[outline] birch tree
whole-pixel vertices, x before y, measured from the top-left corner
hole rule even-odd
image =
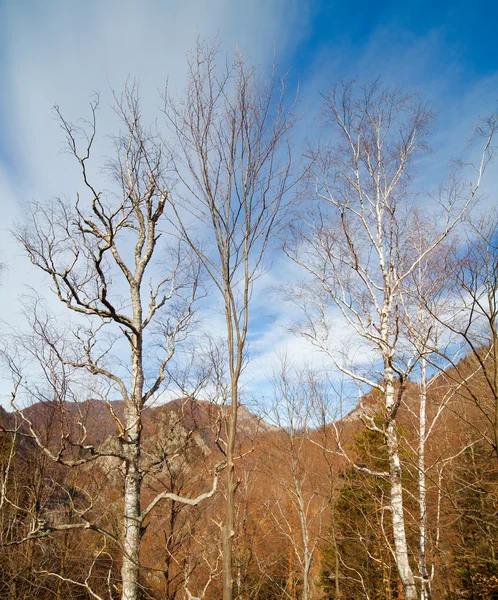
[[[416,379],[418,384],[416,389],[412,394],[418,399],[418,405],[411,407],[408,402],[405,407],[415,420],[416,438],[413,444],[406,440],[415,457],[415,477],[417,484],[416,498],[418,505],[418,547],[417,566],[421,580],[420,591],[420,600],[432,599],[432,583],[435,573],[435,561],[430,559],[428,546],[429,510],[427,499],[428,491],[428,471],[436,465],[427,465],[427,452],[428,442],[445,410],[456,395],[459,388],[441,376],[450,363],[444,359],[446,347],[450,345],[452,340],[444,334],[444,329],[433,315],[442,314],[446,310],[444,288],[447,275],[446,261],[450,248],[442,242],[436,251],[431,253],[418,262],[410,277],[406,278],[400,288],[400,302],[402,309],[406,338],[413,349],[413,364],[412,379]],[[436,234],[438,226],[437,219],[430,222],[424,219],[418,210],[414,210],[412,216],[409,237],[413,246],[414,257],[421,256]],[[436,392],[439,383],[443,383],[443,394]],[[439,522],[433,524],[438,529]],[[441,494],[442,490],[438,488],[437,493]],[[430,395],[432,401],[429,407]]]
[[[238,482],[235,474],[237,415],[240,398],[240,381],[246,355],[248,334],[250,330],[250,306],[254,283],[264,268],[263,260],[274,231],[282,221],[288,192],[295,182],[292,176],[292,160],[289,136],[296,119],[294,102],[286,99],[286,82],[277,75],[276,69],[262,74],[237,52],[233,61],[218,61],[217,47],[199,42],[189,61],[188,82],[183,101],[179,104],[166,99],[165,114],[176,142],[172,150],[175,173],[179,181],[172,204],[178,228],[206,270],[220,299],[225,322],[228,371],[227,401],[230,407],[226,435],[223,440],[223,452],[226,457],[226,510],[223,534],[223,599],[233,599],[232,547],[235,534],[235,501]],[[193,232],[192,226],[198,226],[197,237]]]
[[[379,426],[368,412],[363,414],[365,425],[384,436],[389,457],[389,507],[391,515],[395,559],[405,599],[417,599],[417,587],[407,542],[397,415],[403,400],[406,382],[414,363],[404,345],[400,300],[401,286],[426,256],[430,255],[455,228],[474,198],[491,155],[491,141],[494,125],[484,132],[484,150],[476,167],[476,177],[470,186],[455,186],[446,200],[440,223],[434,236],[419,254],[414,254],[409,242],[410,213],[416,196],[410,193],[416,158],[428,150],[428,141],[432,120],[432,113],[419,97],[392,90],[377,81],[360,89],[349,83],[337,85],[324,98],[322,114],[324,133],[331,133],[331,141],[312,153],[314,160],[312,183],[314,200],[303,226],[294,228],[295,244],[287,244],[287,253],[311,275],[312,284],[302,286],[294,301],[303,308],[306,319],[298,331],[328,354],[336,366],[361,386],[378,390],[381,394],[383,423]],[[357,348],[372,358],[374,371],[370,373],[357,362],[342,360],[335,344],[332,316],[338,321],[340,316],[347,325],[349,337],[358,340]]]

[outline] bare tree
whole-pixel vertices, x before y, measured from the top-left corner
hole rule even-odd
[[[298,371],[292,364],[288,357],[282,355],[278,370],[273,376],[274,400],[269,419],[278,429],[272,451],[266,453],[265,460],[267,473],[275,488],[273,515],[279,532],[288,543],[298,565],[298,572],[302,581],[302,600],[310,599],[311,586],[310,577],[314,558],[324,527],[324,513],[330,504],[328,481],[324,487],[318,472],[323,468],[321,452],[316,457],[317,449],[308,439],[312,428],[313,409],[316,402],[314,396],[316,375],[311,371]],[[295,575],[290,568],[289,578],[291,583]],[[288,586],[290,594],[292,586]],[[289,559],[290,564],[295,562]]]
[[[91,104],[91,121],[78,124],[69,123],[56,108],[69,150],[80,167],[84,188],[72,206],[61,200],[46,204],[32,203],[28,225],[17,229],[17,237],[33,264],[48,276],[52,290],[65,309],[75,315],[73,322],[53,317],[38,298],[31,305],[31,335],[17,338],[18,355],[23,352],[24,366],[37,364],[39,376],[25,374],[23,363],[12,354],[8,358],[21,392],[32,400],[42,402],[56,413],[58,422],[44,438],[30,412],[17,410],[27,434],[53,461],[72,467],[103,459],[117,461],[122,477],[122,507],[119,536],[122,559],[122,600],[135,600],[139,597],[140,549],[144,521],[160,501],[169,499],[193,505],[214,494],[221,466],[216,467],[211,490],[193,498],[184,498],[166,490],[158,492],[145,507],[140,504],[148,473],[154,473],[171,458],[167,453],[157,456],[144,451],[143,414],[162,390],[167,379],[167,370],[177,344],[189,332],[197,291],[199,270],[196,258],[173,237],[173,244],[162,244],[168,237],[166,226],[170,195],[164,149],[156,133],[143,127],[137,89],[134,85],[117,98],[115,109],[123,131],[114,139],[115,155],[107,161],[104,171],[112,191],[101,191],[92,181],[90,159],[96,135],[97,101]],[[111,415],[117,431],[117,441],[98,445],[87,429],[84,400],[101,400]],[[117,543],[117,537],[92,521],[91,511],[85,511],[71,527],[94,530]],[[30,533],[31,537],[67,529],[69,524],[41,523]],[[19,409],[18,398],[12,405]]]
[[[287,246],[287,253],[313,276],[314,290],[302,287],[295,300],[304,310],[307,320],[299,331],[330,356],[336,366],[360,385],[378,390],[381,394],[383,422],[380,426],[367,412],[363,416],[366,425],[384,436],[389,455],[390,507],[396,565],[402,582],[404,597],[408,600],[417,598],[416,579],[410,562],[405,522],[399,436],[397,430],[397,414],[403,399],[407,378],[413,367],[413,360],[405,350],[401,320],[401,286],[425,258],[433,252],[457,225],[474,198],[491,155],[491,140],[496,124],[492,120],[484,134],[485,142],[475,181],[470,187],[455,185],[445,203],[439,227],[420,253],[414,253],[408,234],[414,197],[410,189],[414,158],[426,149],[432,116],[426,105],[417,97],[386,88],[379,81],[358,90],[349,83],[336,86],[324,97],[323,120],[325,127],[332,131],[333,141],[313,153],[315,200],[303,227],[294,229],[296,244]],[[363,350],[374,357],[374,372],[380,374],[377,378],[357,364],[341,360],[332,342],[331,317],[339,314],[345,322],[352,337],[360,340]]]
[[[273,233],[283,218],[287,194],[294,182],[291,173],[292,162],[289,134],[295,122],[294,102],[287,106],[285,82],[277,76],[275,68],[268,74],[261,74],[238,53],[220,69],[217,64],[218,47],[199,42],[189,61],[188,82],[183,103],[178,105],[167,99],[165,112],[176,142],[172,151],[176,175],[180,181],[173,204],[178,227],[205,268],[220,296],[225,319],[229,385],[227,389],[230,413],[224,447],[227,465],[226,485],[227,489],[223,560],[223,600],[231,600],[233,596],[232,549],[235,532],[235,501],[238,482],[235,473],[237,414],[240,398],[240,380],[246,355],[247,339],[250,323],[250,305],[254,282],[263,271],[263,259]],[[192,229],[193,224],[199,226],[201,239],[196,239]]]
[[[430,564],[428,545],[429,512],[427,499],[428,489],[428,472],[434,465],[427,466],[427,448],[429,439],[448,404],[454,399],[459,386],[453,385],[445,378],[440,377],[449,363],[444,359],[446,347],[450,345],[451,339],[444,335],[444,329],[433,315],[444,313],[446,301],[443,291],[445,279],[448,275],[445,264],[450,247],[441,243],[435,252],[430,253],[418,262],[410,277],[406,279],[400,287],[400,302],[406,338],[413,348],[413,360],[412,379],[418,377],[415,395],[418,400],[418,407],[405,402],[405,407],[415,419],[416,439],[413,445],[406,440],[414,455],[417,486],[416,498],[418,505],[418,551],[417,566],[421,578],[420,595],[421,600],[430,600],[432,596],[432,583],[435,573],[435,560]],[[421,256],[437,233],[438,223],[425,220],[418,210],[413,210],[409,235],[412,241],[414,257]],[[442,396],[435,390],[441,382],[445,386]],[[432,399],[432,406],[429,410],[429,394]],[[442,493],[439,485],[438,494]],[[440,525],[436,521],[435,528]]]
[[[464,382],[463,391],[467,395],[487,424],[485,429],[480,428],[480,434],[484,436],[495,454],[498,458],[498,331],[497,327],[498,307],[498,267],[497,218],[496,211],[476,219],[469,218],[466,238],[459,248],[455,248],[448,258],[447,270],[449,274],[444,285],[445,294],[452,300],[451,309],[442,314],[432,311],[433,317],[461,340],[466,350],[470,352],[469,360],[465,361],[449,360],[453,370],[448,371],[447,376],[457,382]],[[470,371],[473,375],[469,377],[469,361],[471,359]]]

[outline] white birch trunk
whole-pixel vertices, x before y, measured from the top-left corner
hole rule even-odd
[[[298,501],[298,506],[301,530],[301,536],[303,547],[303,557],[302,561],[303,577],[303,591],[302,600],[308,600],[309,596],[309,574],[311,569],[312,559],[312,551],[310,548],[308,525],[306,517],[306,511],[304,499],[302,493],[300,484],[296,477],[294,477],[295,481],[295,485]]]
[[[417,600],[417,592],[415,578],[409,560],[403,505],[403,493],[401,473],[402,473],[399,452],[399,444],[396,431],[396,420],[389,416],[386,432],[386,439],[388,451],[390,478],[390,497],[394,544],[394,548],[396,563],[403,588],[404,600]],[[388,415],[395,405],[395,389],[392,368],[388,366],[385,369],[385,402]]]
[[[419,513],[419,571],[422,577],[422,584],[420,596],[421,600],[431,600],[431,588],[430,579],[427,567],[426,547],[427,533],[427,514],[426,491],[425,456],[426,434],[426,407],[427,397],[426,360],[423,356],[421,359],[421,377],[419,397],[420,402],[419,413],[419,436],[418,459],[418,491]]]

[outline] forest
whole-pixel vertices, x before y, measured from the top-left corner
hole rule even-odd
[[[341,80],[322,91],[320,118],[303,134],[301,92],[277,66],[252,65],[239,51],[227,58],[217,45],[200,41],[188,56],[185,89],[178,95],[167,89],[158,96],[160,118],[148,121],[136,82],[113,94],[117,134],[99,129],[99,98],[95,96],[83,118],[72,122],[60,107],[54,108],[80,181],[71,198],[33,199],[11,234],[47,284],[22,298],[23,324],[1,329],[0,358],[10,397],[0,412],[0,598],[7,600],[424,600],[498,600],[498,224],[495,151],[498,113],[479,117],[434,186],[424,179],[438,119],[422,94],[404,91],[377,78],[367,83]],[[246,376],[257,353],[253,343],[264,326],[254,315],[254,305],[264,297],[269,315],[275,303],[288,306],[295,318],[281,325],[299,343],[268,366],[267,385],[257,394]],[[289,276],[263,288],[282,264]],[[93,150],[102,138],[110,149],[104,160]]]

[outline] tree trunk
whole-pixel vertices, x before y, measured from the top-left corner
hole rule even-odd
[[[311,568],[311,558],[307,551],[304,558],[303,579],[303,589],[302,600],[309,600],[309,575]]]
[[[124,499],[123,561],[122,566],[122,600],[139,600],[139,577],[140,573],[139,562],[141,535],[141,519],[140,500],[142,477],[140,466],[141,451],[142,417],[141,410],[144,382],[142,356],[142,340],[137,334],[133,341],[131,394],[125,412],[126,436],[124,440],[125,466]],[[140,330],[142,317],[140,303],[134,297],[134,320],[138,330]]]
[[[493,362],[492,367],[493,371],[492,376],[492,389],[494,405],[494,445],[495,455],[498,459],[498,337],[495,320],[493,319],[491,323],[491,334],[492,332],[491,343],[493,348],[492,357]],[[489,302],[491,307],[494,300],[490,298]]]
[[[311,569],[312,553],[310,549],[309,538],[308,525],[306,521],[306,511],[300,483],[295,474],[294,475],[294,483],[298,502],[298,506],[301,529],[301,536],[303,547],[303,557],[302,561],[303,571],[303,587],[302,600],[308,600],[309,596],[309,573]]]
[[[426,368],[426,360],[423,356],[421,359],[421,378],[419,398],[420,399],[419,416],[419,437],[418,460],[418,491],[419,513],[419,570],[422,577],[422,583],[420,600],[431,600],[431,583],[429,577],[427,566],[426,546],[427,532],[427,513],[426,490],[425,457],[426,427],[426,411],[427,391]]]
[[[340,571],[339,552],[336,535],[336,530],[335,517],[333,514],[332,519],[332,537],[334,550],[335,584],[335,592],[337,600],[341,599],[340,586]]]
[[[403,492],[401,474],[401,467],[399,455],[399,445],[395,425],[395,420],[390,415],[386,432],[386,439],[389,457],[391,510],[393,531],[395,560],[403,588],[404,600],[417,600],[417,592],[414,574],[410,565],[406,537],[403,504]],[[389,415],[395,404],[395,391],[392,370],[389,366],[385,371],[385,384],[386,388],[385,395],[386,408]]]
[[[233,540],[235,533],[235,504],[237,485],[235,477],[234,457],[237,422],[238,396],[238,377],[232,378],[231,400],[231,408],[227,444],[227,487],[225,524],[223,536],[223,600],[233,600],[233,577],[232,568],[233,546]]]
[[[124,489],[124,520],[123,543],[122,584],[122,600],[138,600],[139,572],[139,553],[141,533],[140,499],[141,475],[139,467],[140,453],[140,427],[136,425],[130,430],[126,448],[127,456]],[[127,418],[127,425],[132,420]]]

